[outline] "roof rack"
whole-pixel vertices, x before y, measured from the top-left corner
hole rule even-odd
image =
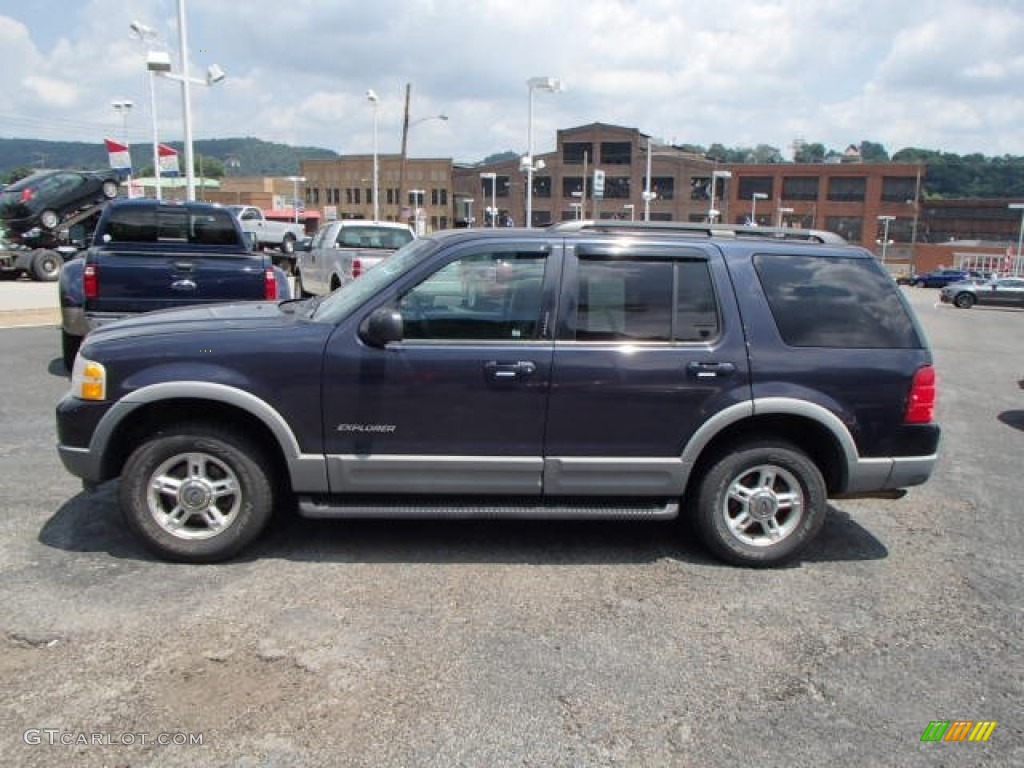
[[[837,234],[826,230],[802,229],[783,227],[760,227],[741,225],[678,222],[670,221],[575,220],[555,223],[546,228],[550,232],[588,232],[621,233],[633,232],[651,234],[675,234],[695,237],[748,238],[799,240],[822,243],[837,244],[847,244],[846,240]]]

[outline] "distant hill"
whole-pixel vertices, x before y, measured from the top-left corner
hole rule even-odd
[[[301,160],[338,157],[335,151],[312,147],[295,147],[249,137],[193,141],[194,154],[217,159],[222,163],[228,176],[284,176],[298,174]],[[4,178],[13,170],[26,167],[81,169],[104,169],[110,166],[103,142],[67,142],[0,138],[0,178]],[[144,148],[138,145],[133,146],[133,161],[139,168],[151,166],[151,143]],[[167,142],[171,146],[183,154],[181,143]]]

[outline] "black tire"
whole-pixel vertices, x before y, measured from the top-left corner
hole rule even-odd
[[[975,303],[975,298],[971,293],[963,292],[955,295],[953,302],[956,307],[962,309],[970,309]]]
[[[919,280],[914,283],[915,287],[921,288],[926,287],[926,285],[924,281]]]
[[[60,218],[57,212],[51,209],[46,209],[41,212],[38,218],[40,226],[45,229],[50,230],[56,229],[60,222]]]
[[[768,439],[735,445],[715,459],[700,482],[694,518],[698,532],[710,551],[724,561],[742,566],[759,567],[778,565],[797,556],[819,533],[827,515],[827,492],[820,470],[803,452],[788,443]]]
[[[280,251],[285,254],[292,255],[295,251],[295,246],[296,238],[290,234],[286,234],[283,238],[280,247]]]
[[[57,280],[64,261],[60,254],[55,251],[49,250],[39,250],[34,254],[30,267],[31,275],[34,280],[48,282],[52,282]]]
[[[118,185],[116,181],[110,180],[105,180],[102,185],[101,190],[104,198],[109,199],[113,199],[117,197],[118,193]]]
[[[82,342],[82,337],[73,335],[62,329],[61,331],[62,351],[63,360],[65,368],[69,373],[73,370],[74,362]]]
[[[226,428],[196,424],[184,424],[153,435],[133,451],[122,470],[119,493],[120,505],[127,524],[157,556],[174,561],[200,563],[222,561],[238,553],[261,533],[269,521],[275,505],[274,483],[263,468],[269,460],[256,444],[241,434]]]

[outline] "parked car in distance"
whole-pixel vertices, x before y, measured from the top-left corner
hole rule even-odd
[[[912,275],[902,284],[908,284],[917,287],[940,288],[952,283],[972,279],[982,279],[980,273],[957,269],[940,269],[925,273]]]
[[[320,229],[308,247],[297,251],[295,274],[295,292],[297,296],[324,295],[351,281],[415,238],[412,229],[406,225],[392,222],[376,222],[364,220],[337,220],[329,223]]]
[[[226,207],[240,220],[242,231],[253,234],[257,243],[260,248],[268,246],[279,249],[281,253],[289,255],[294,253],[296,242],[306,236],[304,225],[300,223],[279,221],[268,218],[263,210],[255,206],[241,205],[230,205]]]
[[[47,170],[36,172],[6,187],[0,195],[0,216],[6,229],[12,234],[22,234],[36,228],[54,231],[65,218],[93,204],[115,198],[118,193],[118,178],[112,171],[98,172],[63,170]]]
[[[940,300],[962,309],[968,309],[975,305],[988,305],[1024,308],[1024,277],[1007,277],[984,281],[965,281],[949,284],[941,289]]]
[[[57,415],[60,457],[88,488],[120,476],[119,497],[126,526],[161,557],[198,563],[232,557],[257,537],[275,512],[319,518],[403,517],[668,520],[688,516],[710,551],[725,561],[748,566],[774,565],[797,557],[824,527],[830,497],[898,496],[928,480],[936,463],[941,428],[933,420],[936,389],[931,353],[907,300],[872,253],[828,233],[664,222],[565,222],[542,229],[450,229],[417,238],[359,278],[323,298],[184,309],[145,315],[97,329],[86,337]]]

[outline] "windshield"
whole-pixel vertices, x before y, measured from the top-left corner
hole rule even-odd
[[[412,269],[419,263],[423,256],[436,246],[431,238],[420,238],[412,241],[367,271],[357,279],[350,282],[326,296],[316,309],[313,316],[314,320],[332,323],[338,322],[390,284]]]

